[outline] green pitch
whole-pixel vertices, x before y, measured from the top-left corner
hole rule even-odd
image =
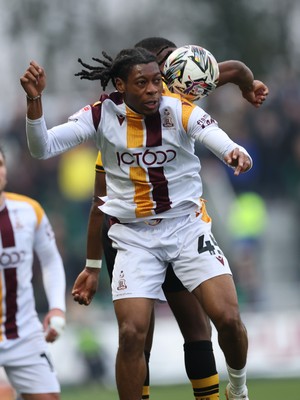
[[[300,399],[300,378],[298,379],[273,379],[267,380],[263,379],[259,380],[248,380],[248,385],[250,400],[296,400]],[[62,387],[62,393],[61,400],[117,400],[118,398],[116,391],[112,389],[108,389],[94,384],[87,386],[82,386],[70,388]],[[192,391],[190,385],[181,385],[179,386],[159,386],[151,388],[151,394],[150,398],[154,400],[193,400]],[[220,400],[224,400],[225,398],[224,393],[226,382],[221,382],[220,389]]]

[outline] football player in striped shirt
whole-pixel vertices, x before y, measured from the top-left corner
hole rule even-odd
[[[113,81],[117,91],[103,97],[97,104],[86,106],[72,116],[67,123],[47,130],[42,107],[41,94],[46,85],[45,71],[33,60],[20,80],[27,95],[28,103],[26,125],[29,149],[34,157],[42,159],[57,155],[92,138],[101,152],[106,175],[107,195],[101,206],[103,212],[112,216],[109,236],[118,251],[113,272],[112,289],[115,311],[119,325],[119,346],[116,363],[116,379],[120,399],[140,400],[146,371],[146,365],[143,351],[155,300],[159,299],[167,265],[171,262],[175,273],[187,289],[195,295],[216,327],[219,335],[219,342],[226,359],[230,376],[230,399],[248,399],[246,384],[247,333],[240,317],[236,292],[227,260],[211,233],[211,220],[205,211],[202,195],[202,184],[200,174],[200,161],[194,151],[195,140],[203,144],[225,163],[233,168],[235,176],[247,171],[252,167],[252,161],[246,150],[231,140],[226,133],[219,128],[215,120],[202,109],[184,100],[181,96],[163,92],[162,77],[155,56],[142,48],[122,50],[114,61],[104,53],[103,66],[93,72],[93,79],[97,75],[104,89],[109,81]]]
[[[181,330],[184,340],[184,359],[187,374],[191,382],[196,400],[218,398],[219,394],[219,379],[216,368],[211,339],[211,326],[201,306],[194,296],[186,289],[175,275],[171,265],[169,265],[163,287],[164,293]],[[87,253],[87,264],[95,268],[87,268],[80,274],[74,286],[74,292],[78,291],[86,299],[85,304],[89,304],[97,289],[100,262],[102,254],[99,245],[99,238],[103,237],[100,241],[103,245],[107,269],[111,279],[116,252],[112,247],[111,242],[107,235],[108,225],[108,216],[104,216],[103,233],[101,229],[103,219],[103,215],[99,207],[99,197],[106,196],[105,179],[105,172],[102,165],[101,154],[99,153],[96,162],[94,198],[90,213],[88,228]],[[218,87],[230,82],[239,87],[243,97],[256,107],[260,107],[268,94],[268,87],[262,82],[254,79],[252,72],[244,63],[234,60],[219,63],[219,74]],[[162,37],[151,37],[138,42],[134,47],[143,47],[155,54],[162,71],[165,60],[176,47],[174,43]],[[151,351],[154,319],[154,314],[145,347],[145,357],[147,361],[147,375],[143,390],[143,399],[150,399],[149,376],[149,360]]]
[[[48,218],[40,204],[36,201],[26,196],[5,191],[7,180],[7,169],[3,151],[0,147],[0,364],[4,369],[11,384],[24,400],[58,400],[60,396],[60,387],[50,356],[47,342],[54,342],[62,331],[65,324],[65,274],[62,259],[57,248],[54,234]],[[49,306],[49,311],[41,324],[35,306],[34,293],[32,283],[34,254],[36,254],[40,264],[45,292]]]

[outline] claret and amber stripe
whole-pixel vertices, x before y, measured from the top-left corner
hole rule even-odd
[[[17,338],[18,337],[16,321],[17,303],[16,299],[17,295],[17,289],[16,268],[5,268],[3,272],[2,278],[0,282],[1,285],[0,290],[0,297],[1,301],[0,306],[0,318],[1,326],[2,328],[4,323],[5,336],[9,339]],[[5,207],[0,213],[0,231],[3,249],[9,248],[15,246],[15,239],[12,225],[9,216],[8,209]],[[3,321],[3,285],[5,283],[6,292],[5,303],[6,315],[6,319],[7,320]],[[2,341],[4,333],[1,328],[0,335],[0,341]]]
[[[135,190],[134,200],[136,204],[136,217],[146,217],[169,209],[171,202],[169,198],[168,187],[168,182],[165,176],[163,167],[150,167],[146,169],[138,166],[130,167],[130,179],[134,182]],[[158,147],[162,145],[162,131],[160,114],[158,112],[153,116],[146,117],[145,119],[134,113],[129,109],[127,109],[127,148],[136,148],[143,147],[145,142],[147,147]]]

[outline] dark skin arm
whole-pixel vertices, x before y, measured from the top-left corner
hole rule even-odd
[[[217,87],[223,86],[227,83],[232,83],[236,85],[240,88],[243,97],[255,107],[257,108],[261,106],[265,100],[269,92],[268,87],[262,82],[258,80],[254,80],[253,74],[251,70],[243,63],[239,61],[235,60],[231,60],[218,63],[220,72],[219,81]]]
[[[97,171],[95,175],[94,193],[94,197],[89,216],[87,238],[87,259],[98,260],[102,259],[102,234],[103,212],[97,207],[102,204],[102,203],[98,196],[104,196],[106,192],[105,173]],[[73,288],[72,293],[74,300],[80,304],[89,305],[91,302],[97,290],[100,272],[100,268],[91,268],[86,266],[76,279]]]

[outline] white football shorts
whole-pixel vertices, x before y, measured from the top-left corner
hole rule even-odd
[[[45,340],[42,332],[39,333],[28,338],[24,339],[15,339],[15,346],[13,346],[8,349],[2,350],[0,346],[0,365],[3,366],[11,385],[20,393],[28,394],[47,393],[60,393],[60,387],[50,354],[49,353],[48,344]]]
[[[211,220],[206,213],[204,205],[201,214],[193,214],[168,219],[154,220],[153,225],[143,222],[124,224],[115,222],[110,228],[108,234],[113,243],[113,247],[118,250],[113,271],[112,288],[112,294],[113,300],[138,297],[156,299],[160,298],[161,286],[164,280],[168,263],[172,264],[175,273],[187,289],[191,292],[204,281],[223,274],[232,274],[227,260],[212,234],[211,229]]]

